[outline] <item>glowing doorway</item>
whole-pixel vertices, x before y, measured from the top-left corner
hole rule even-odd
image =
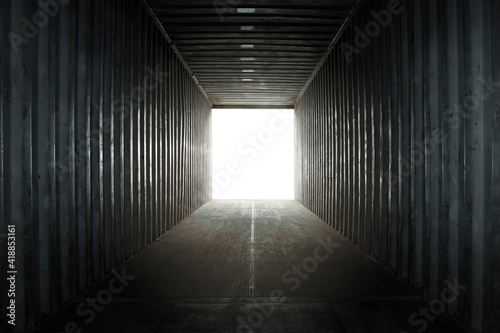
[[[292,200],[294,196],[294,110],[231,109],[212,109],[212,145],[213,153],[212,157],[213,177],[213,199],[277,199]]]

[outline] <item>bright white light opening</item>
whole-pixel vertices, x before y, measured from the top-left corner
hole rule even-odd
[[[230,109],[212,109],[212,140],[213,199],[233,199],[294,200],[294,110]]]

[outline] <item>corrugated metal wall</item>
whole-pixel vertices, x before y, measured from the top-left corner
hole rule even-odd
[[[446,287],[445,280],[467,286],[468,290],[448,305],[449,313],[474,332],[495,332],[500,326],[500,39],[500,2],[488,0],[404,1],[390,1],[370,0],[362,4],[296,106],[296,199],[395,273],[425,293],[429,300],[439,297]],[[389,10],[390,15],[379,14],[381,10]]]
[[[9,0],[1,2],[1,99],[0,153],[1,271],[2,309],[7,307],[6,254],[7,225],[16,225],[16,331],[24,332],[95,282],[206,202],[211,199],[211,105],[174,52],[141,1],[50,1]],[[3,328],[11,328],[2,314]]]

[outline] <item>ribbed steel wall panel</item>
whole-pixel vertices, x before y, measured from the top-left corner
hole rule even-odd
[[[446,287],[445,280],[467,286],[468,290],[447,306],[448,312],[473,332],[494,332],[500,325],[500,145],[500,64],[498,60],[500,55],[500,4],[490,0],[400,1],[403,11],[391,15],[391,22],[384,28],[372,15],[399,1],[372,0],[364,2],[296,105],[296,199],[392,271],[423,292],[429,300],[439,297]],[[374,29],[370,41],[348,60],[345,54],[347,44],[354,46],[359,30],[366,31],[367,24]],[[374,25],[381,27],[377,33]]]
[[[0,106],[0,155],[1,271],[2,309],[7,308],[6,251],[7,225],[16,224],[16,270],[16,332],[25,332],[76,296],[211,199],[211,106],[174,51],[141,1],[57,1],[39,2],[57,4],[52,15],[42,9],[38,1],[20,0],[1,1]],[[2,310],[1,327],[7,331],[12,330]],[[26,39],[21,43],[11,42],[11,32]],[[36,31],[29,31],[26,25],[37,18]]]

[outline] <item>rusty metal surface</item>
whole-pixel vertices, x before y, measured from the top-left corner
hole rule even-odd
[[[472,332],[493,332],[500,323],[499,285],[500,267],[498,257],[499,235],[499,157],[498,135],[499,79],[498,46],[500,6],[492,1],[401,1],[401,13],[392,13],[390,23],[384,26],[372,15],[388,8],[389,1],[365,1],[296,105],[296,199],[396,274],[423,292],[429,300],[439,298],[446,281],[455,281],[469,289],[456,300],[446,305],[448,312]],[[366,32],[367,24],[369,41],[363,46],[359,31]],[[346,44],[356,47],[356,52],[347,55]]]
[[[1,74],[0,179],[1,272],[2,308],[7,308],[6,241],[7,225],[16,224],[16,332],[25,332],[86,289],[208,201],[211,197],[211,106],[146,9],[140,1],[80,1],[62,2],[48,12],[33,1],[3,1],[1,5]],[[2,310],[1,327],[13,329],[7,322]],[[25,39],[17,43],[10,33]],[[26,21],[34,25],[36,30],[30,31]]]

